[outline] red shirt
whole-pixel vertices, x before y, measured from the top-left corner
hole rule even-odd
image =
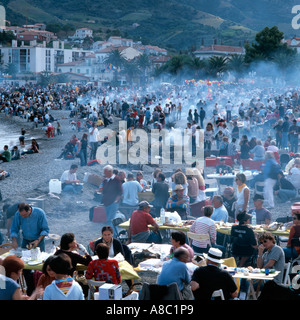
[[[111,280],[114,284],[118,284],[121,283],[121,276],[119,268],[118,261],[113,259],[98,259],[90,262],[86,271],[85,275],[86,279],[91,279],[94,277],[96,281],[104,281]]]
[[[140,210],[135,210],[132,214],[130,220],[130,224],[131,234],[134,235],[135,235],[141,232],[144,232],[150,229],[148,227],[149,224],[153,225],[156,223],[152,216],[148,213],[144,211]]]

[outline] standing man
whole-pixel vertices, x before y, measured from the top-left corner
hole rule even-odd
[[[290,152],[298,153],[298,148],[299,138],[300,128],[297,124],[297,120],[293,120],[293,124],[289,127],[290,145]]]
[[[107,223],[112,226],[112,221],[115,217],[119,204],[122,194],[122,184],[118,176],[116,176],[113,172],[113,167],[110,165],[106,165],[104,168],[104,174],[105,178],[103,182],[102,197],[103,204],[105,207],[107,219]]]
[[[229,100],[225,106],[226,112],[226,119],[227,123],[229,123],[231,119],[232,105],[230,101]]]
[[[166,204],[169,198],[169,186],[165,181],[165,176],[161,171],[157,176],[157,182],[154,183],[152,187],[152,192],[154,195],[154,200],[152,204],[154,205],[155,213],[155,217],[159,217],[161,208],[166,208]]]
[[[47,220],[45,212],[41,208],[32,207],[26,203],[20,203],[18,206],[18,210],[15,214],[12,224],[10,233],[12,240],[12,244],[15,249],[19,248],[18,247],[17,239],[20,229],[22,229],[22,236],[23,238],[21,247],[25,249],[28,245],[32,248],[40,247],[41,251],[45,251],[45,244],[44,237],[48,235],[49,229]]]
[[[95,122],[91,128],[89,130],[89,142],[91,147],[90,160],[92,160],[96,159],[96,154],[98,146],[98,135],[99,131],[97,127],[97,123]]]
[[[205,109],[204,111],[203,107],[200,108],[200,113],[199,115],[200,119],[200,123],[201,129],[204,129],[204,121],[206,114]]]

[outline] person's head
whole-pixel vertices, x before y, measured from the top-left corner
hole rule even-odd
[[[87,133],[83,133],[82,138],[82,140],[88,140],[88,134]]]
[[[258,237],[259,243],[264,244],[262,245],[266,248],[264,249],[271,249],[275,244],[276,243],[275,238],[272,234],[273,233],[269,232],[265,231]]]
[[[66,233],[62,235],[60,242],[60,248],[63,250],[68,250],[72,249],[76,247],[76,242],[74,233]]]
[[[102,236],[105,242],[110,242],[112,240],[113,236],[113,230],[111,226],[107,225],[102,228]]]
[[[72,164],[70,168],[70,173],[76,173],[77,169],[78,169],[78,165],[76,164]]]
[[[18,208],[18,210],[20,214],[23,218],[28,218],[32,211],[32,207],[29,204],[25,203],[19,203]]]
[[[24,270],[25,265],[22,259],[21,259],[15,255],[12,255],[8,256],[3,260],[2,265],[4,267],[5,271],[5,275],[10,278],[16,281],[17,280],[18,280],[22,273],[23,268]]]
[[[182,171],[179,171],[175,173],[174,176],[174,182],[175,184],[179,184],[183,185],[187,183],[187,179],[185,175]]]
[[[217,195],[215,195],[214,197],[213,195],[212,203],[214,208],[220,208],[223,204],[223,200],[221,196]]]
[[[245,174],[241,173],[240,173],[236,174],[236,176],[235,181],[238,186],[239,186],[245,183],[246,182],[246,178]]]
[[[150,202],[145,201],[141,201],[139,204],[139,210],[144,211],[149,213],[151,210],[151,209],[153,206],[148,203]]]
[[[271,151],[266,151],[265,154],[265,161],[269,160],[270,159],[275,159],[274,153]]]
[[[134,180],[134,175],[132,173],[128,173],[127,176],[127,181],[131,181]]]
[[[107,259],[109,255],[109,247],[104,243],[100,243],[96,246],[96,250],[95,250],[97,255],[99,259]]]
[[[263,206],[264,196],[259,194],[255,194],[253,198],[254,205],[256,209],[261,209]]]
[[[176,247],[179,247],[185,244],[186,242],[186,238],[185,234],[181,231],[176,231],[178,230],[171,232],[171,244]]]
[[[113,167],[111,165],[107,165],[103,168],[104,174],[104,176],[107,178],[111,178],[113,174]]]
[[[68,255],[64,253],[61,253],[57,255],[54,255],[50,262],[49,261],[48,269],[52,271],[53,272],[55,277],[57,277],[57,275],[69,275],[71,272],[72,267],[72,263],[71,259]]]
[[[4,145],[4,150],[8,150],[8,145]]]
[[[178,248],[174,251],[174,258],[176,258],[182,262],[187,263],[189,260],[189,252],[186,248],[180,247]]]
[[[119,173],[117,174],[119,178],[123,181],[124,180],[125,182],[126,176],[126,175],[125,171],[121,170],[117,172]]]
[[[142,179],[143,179],[143,173],[140,171],[138,171],[136,175],[136,177],[138,181]]]
[[[252,216],[245,211],[241,211],[243,212],[239,212],[237,215],[237,220],[238,220],[240,225],[247,224],[249,224],[250,220]]]
[[[212,217],[211,216],[213,213],[214,207],[210,205],[206,205],[208,206],[204,206],[203,211],[204,216],[208,217]]]
[[[293,223],[297,225],[300,224],[300,213],[295,213],[292,215]]]
[[[45,261],[42,268],[42,272],[46,275],[48,275],[50,277],[55,277],[55,274],[54,273],[49,266],[50,263],[54,258],[56,256],[52,255],[48,257]]]
[[[227,199],[232,199],[234,196],[234,191],[233,187],[228,186],[226,187],[225,188],[223,192],[223,196]]]
[[[157,175],[157,181],[162,182],[166,181],[165,180],[165,174],[161,172]]]
[[[176,194],[178,199],[184,198],[183,197],[184,193],[184,189],[182,185],[181,184],[177,184],[174,189],[175,194]]]

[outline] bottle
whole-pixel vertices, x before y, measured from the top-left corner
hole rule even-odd
[[[55,254],[56,250],[55,242],[53,240],[52,245],[50,250],[50,254],[53,255]]]
[[[163,208],[161,208],[160,213],[160,220],[161,224],[164,224],[165,222],[165,209]]]
[[[252,225],[256,225],[256,213],[253,209],[252,216]]]

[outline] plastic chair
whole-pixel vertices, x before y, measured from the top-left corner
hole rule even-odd
[[[146,282],[144,282],[140,294],[139,300],[183,300],[183,298],[176,282],[166,285],[150,284]]]
[[[292,216],[288,216],[284,217],[280,217],[276,219],[276,222],[281,223],[286,223],[292,221]],[[288,242],[288,237],[282,236],[278,236],[276,240],[278,246],[282,242],[286,242],[284,243]]]
[[[137,292],[133,292],[127,296],[121,299],[124,300],[139,300],[139,293]]]
[[[128,232],[124,229],[119,232],[118,229],[118,225],[124,222],[124,220],[123,219],[118,217],[112,220],[113,230],[114,228],[114,233],[120,242],[124,244],[127,242],[128,238]]]
[[[199,234],[188,231],[187,234],[187,236],[189,240],[189,244],[191,247],[192,243],[192,240],[201,241],[207,241],[205,240],[209,241],[209,245],[211,248],[211,243],[209,234]],[[195,254],[197,254],[196,251]]]
[[[218,297],[222,298],[221,299],[221,300],[225,300],[223,292],[223,290],[221,289],[217,290],[215,290],[212,294],[212,298],[211,296],[212,300],[213,300]]]
[[[107,282],[103,281],[99,281],[88,279],[87,278],[87,283],[89,288],[88,293],[88,300],[94,300],[94,294],[97,290],[100,287]]]
[[[256,183],[255,181],[254,194],[257,194],[264,195],[264,187],[265,183],[263,180],[262,182],[258,181]]]

